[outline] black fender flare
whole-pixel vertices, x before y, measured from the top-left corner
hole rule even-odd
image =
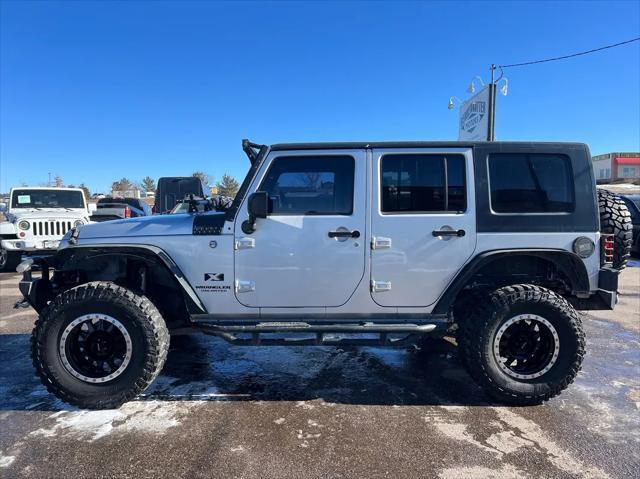
[[[566,275],[571,282],[573,293],[589,294],[590,290],[589,277],[584,263],[580,257],[574,253],[566,250],[556,249],[507,249],[486,251],[479,254],[466,264],[449,285],[434,307],[432,314],[447,314],[454,302],[458,294],[465,286],[475,273],[495,261],[516,256],[527,256],[545,259],[556,265],[561,272]]]
[[[116,255],[139,259],[146,262],[156,263],[165,268],[173,276],[183,293],[190,314],[207,314],[206,309],[184,274],[172,258],[162,249],[156,246],[143,244],[132,245],[128,244],[104,244],[94,245],[75,245],[59,250],[55,256],[47,261],[58,271],[67,271],[81,269],[83,261],[102,257]]]

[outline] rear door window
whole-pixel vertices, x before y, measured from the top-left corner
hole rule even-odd
[[[433,154],[392,154],[381,157],[381,211],[386,214],[397,213],[423,213],[464,212],[466,208],[466,187],[465,160],[463,155],[455,154],[451,155]]]
[[[569,213],[575,209],[573,174],[569,158],[563,155],[544,154],[496,153],[489,156],[488,163],[491,204],[492,211],[496,213]]]

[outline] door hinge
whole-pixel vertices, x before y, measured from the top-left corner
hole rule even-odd
[[[236,280],[235,285],[236,294],[237,293],[242,293],[255,291],[255,283],[254,281],[242,280]]]
[[[255,239],[253,238],[241,238],[235,241],[235,249],[238,250],[246,249],[250,249],[255,247]]]
[[[391,289],[391,282],[389,281],[378,281],[372,280],[371,283],[371,290],[374,292],[383,292],[390,291]]]
[[[373,250],[386,249],[391,248],[392,244],[392,242],[391,238],[385,237],[372,237],[371,242],[371,247]]]

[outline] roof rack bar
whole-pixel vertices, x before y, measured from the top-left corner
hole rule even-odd
[[[252,164],[256,161],[259,155],[260,150],[266,146],[262,145],[251,142],[247,139],[242,139],[242,148]]]

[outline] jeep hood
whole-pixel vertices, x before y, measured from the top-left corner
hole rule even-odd
[[[79,240],[122,237],[161,236],[192,235],[194,231],[194,221],[198,218],[205,218],[221,225],[224,223],[224,213],[205,213],[203,214],[173,214],[149,216],[87,224],[81,227],[78,237]]]
[[[28,220],[32,219],[43,220],[66,220],[64,219],[73,220],[82,219],[86,220],[89,216],[87,210],[73,210],[69,211],[62,209],[41,208],[43,209],[25,209],[24,211],[14,210],[6,214],[7,221]]]

